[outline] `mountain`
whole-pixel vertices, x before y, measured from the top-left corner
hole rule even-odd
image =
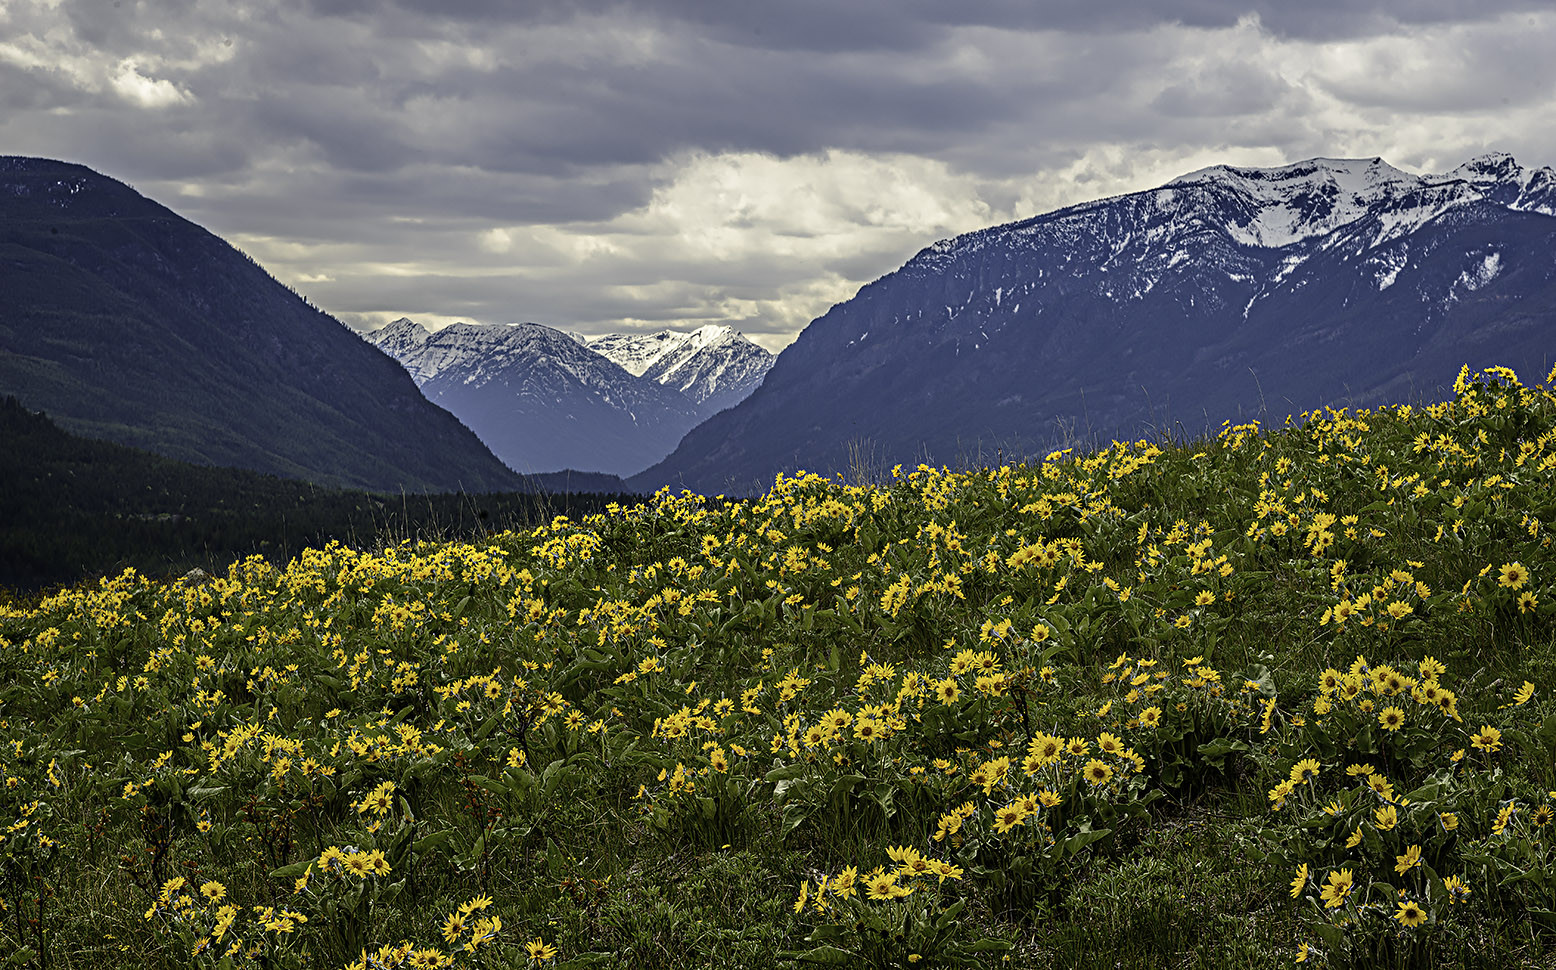
[[[1379,160],[1316,159],[1271,169],[1212,166],[1153,189],[1070,207],[936,243],[808,325],[749,398],[692,430],[669,457],[629,482],[641,490],[668,484],[708,492],[754,492],[780,472],[889,468],[896,463],[961,463],[1038,456],[1053,449],[1153,434],[1213,433],[1224,420],[1273,420],[1323,405],[1361,405],[1443,394],[1464,362],[1474,367],[1502,364],[1543,379],[1556,352],[1556,175],[1496,153],[1475,159],[1443,175],[1410,175]]]
[[[696,404],[701,420],[744,400],[762,381],[776,357],[728,326],[708,325],[691,332],[667,330],[649,334],[610,334],[586,338],[588,346],[632,373],[679,390]]]
[[[631,373],[565,332],[532,323],[479,325],[462,323],[431,332],[405,317],[364,337],[402,363],[427,398],[459,416],[506,464],[523,474],[569,470],[625,475],[639,471],[668,454],[700,417],[696,405],[678,390]]]
[[[330,484],[384,490],[497,490],[517,487],[517,480],[457,419],[427,402],[401,367],[284,286],[228,243],[122,184],[79,165],[37,158],[0,157],[0,388],[31,408],[46,410],[65,429],[200,464],[239,467]]]

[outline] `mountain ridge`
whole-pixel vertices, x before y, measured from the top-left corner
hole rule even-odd
[[[363,337],[401,362],[427,397],[458,415],[511,467],[525,475],[569,470],[623,476],[640,471],[667,455],[686,432],[708,416],[742,399],[769,368],[773,356],[727,326],[709,325],[691,333],[615,334],[589,337],[532,323],[500,324],[459,323],[433,331],[404,316]]]
[[[1525,169],[1509,156],[1487,155],[1442,176],[1411,176],[1378,160],[1314,160],[1263,170],[1214,166],[1151,189],[1084,203],[934,243],[811,323],[779,357],[761,387],[745,401],[693,430],[669,458],[630,480],[640,490],[667,486],[749,494],[782,472],[838,473],[866,458],[878,465],[937,463],[991,453],[1032,458],[1055,448],[1201,424],[1324,405],[1373,403],[1412,385],[1424,394],[1442,386],[1463,362],[1543,367],[1556,296],[1549,253],[1556,250],[1551,169]]]
[[[354,339],[347,328],[268,275],[254,260],[213,234],[115,180],[72,162],[0,156],[0,293],[0,389],[51,414],[65,429],[201,464],[240,467],[328,484],[380,490],[489,491],[517,487],[517,480],[452,416],[430,405],[394,361]]]
[[[565,332],[537,324],[454,324],[431,332],[407,317],[363,337],[398,359],[428,398],[461,417],[499,458],[520,474],[570,471],[624,475],[641,470],[668,453],[697,419],[697,407],[677,390],[634,375]]]
[[[741,401],[761,382],[776,357],[727,325],[710,324],[689,332],[666,330],[644,334],[606,334],[587,338],[588,346],[635,374],[679,390],[697,405],[700,420]]]

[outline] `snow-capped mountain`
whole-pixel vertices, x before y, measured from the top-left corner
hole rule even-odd
[[[1266,169],[1211,166],[1170,181],[1162,190],[1205,188],[1236,207],[1236,218],[1226,227],[1234,240],[1247,247],[1280,248],[1329,234],[1376,213],[1382,216],[1369,243],[1374,247],[1417,229],[1450,208],[1495,194],[1497,203],[1511,209],[1553,214],[1551,169],[1525,170],[1506,153],[1477,158],[1444,175],[1411,176],[1379,159],[1357,160],[1319,158],[1288,166]]]
[[[457,324],[432,332],[405,317],[365,337],[402,364],[429,399],[457,416],[505,463],[523,474],[568,470],[628,475],[667,455],[699,418],[698,408],[680,391],[628,372],[566,332],[535,324],[489,325]]]
[[[691,332],[667,330],[649,334],[610,334],[586,338],[588,346],[612,360],[631,373],[679,390],[697,404],[702,415],[706,417],[739,403],[759,385],[775,359],[773,355],[728,326],[707,325]]]
[[[1412,175],[1377,159],[1314,159],[1274,169],[1211,166],[1149,190],[1090,202],[936,243],[815,321],[783,352],[755,394],[692,431],[669,458],[632,480],[640,489],[669,484],[707,491],[753,491],[781,471],[841,472],[863,457],[876,463],[963,462],[1040,455],[1053,448],[1163,432],[1200,434],[1232,419],[1273,419],[1325,404],[1361,404],[1443,394],[1462,365],[1506,364],[1543,379],[1556,344],[1556,174],[1498,153],[1479,157],[1441,175]]]

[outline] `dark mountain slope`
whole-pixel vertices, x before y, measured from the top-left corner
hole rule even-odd
[[[454,417],[427,402],[400,366],[267,275],[257,264],[222,240],[124,185],[75,164],[5,156],[0,165],[0,389],[52,414],[66,428],[198,463],[236,466],[328,483],[386,490],[493,490],[517,487],[517,480]]]

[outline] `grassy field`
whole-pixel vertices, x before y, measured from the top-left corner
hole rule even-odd
[[[1229,427],[1214,441],[1124,444],[1017,468],[900,471],[875,484],[786,477],[755,502],[677,495],[477,542],[311,550],[281,570],[254,558],[199,586],[151,582],[135,574],[0,608],[0,958],[37,967],[946,967],[1550,966],[1556,958],[1555,774],[1556,394],[1499,371],[1461,375],[1451,403],[1303,416],[1282,428]]]

